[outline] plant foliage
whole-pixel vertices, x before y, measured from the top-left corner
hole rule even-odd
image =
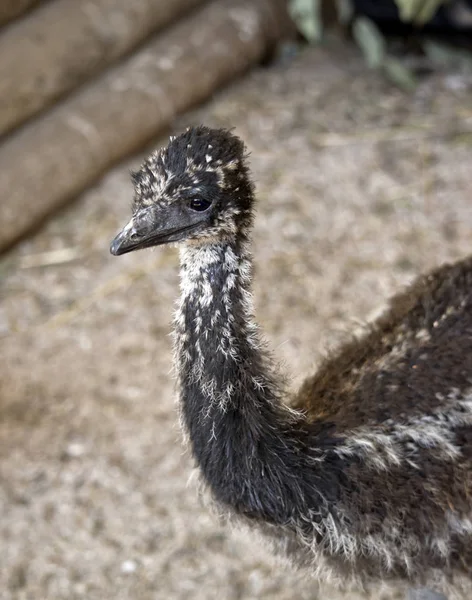
[[[352,23],[352,34],[355,41],[363,53],[369,67],[381,70],[397,86],[407,91],[414,89],[416,82],[413,72],[400,60],[388,54],[385,39],[375,23],[370,19],[364,16],[355,16],[353,0],[325,0],[330,3],[335,2],[339,23],[344,26]],[[309,42],[313,43],[321,41],[323,30],[323,21],[322,16],[323,0],[289,0],[289,7],[290,13],[298,29]],[[404,21],[420,27],[433,18],[440,6],[450,0],[395,0],[399,13],[400,18]]]

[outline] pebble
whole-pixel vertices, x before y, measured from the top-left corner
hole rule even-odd
[[[135,561],[131,560],[125,560],[121,565],[121,572],[124,574],[131,574],[135,572],[137,568],[137,564]]]

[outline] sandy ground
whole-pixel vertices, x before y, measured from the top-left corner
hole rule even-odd
[[[212,599],[337,600],[341,595],[275,562],[252,534],[230,530],[202,505],[191,482],[192,460],[182,447],[176,412],[171,365],[170,319],[177,292],[177,257],[174,250],[162,249],[113,259],[108,253],[108,242],[128,217],[131,191],[127,173],[139,158],[116,168],[41,231],[8,255],[1,264],[0,348],[1,368],[0,415],[0,599],[15,599]],[[291,62],[258,70],[176,124],[176,132],[192,122],[235,127],[248,143],[260,201],[254,236],[256,264],[255,294],[258,316],[268,339],[296,386],[328,349],[332,349],[384,306],[386,298],[424,269],[467,255],[472,248],[472,139],[463,130],[472,128],[471,81],[456,74],[437,75],[424,82],[411,98],[393,90],[347,50],[309,50]]]

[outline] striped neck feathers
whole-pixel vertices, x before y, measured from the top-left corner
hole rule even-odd
[[[269,356],[261,346],[254,320],[250,289],[251,273],[251,258],[247,248],[247,239],[238,241],[203,247],[188,246],[181,251],[181,298],[175,320],[175,349],[178,372],[183,426],[189,436],[192,452],[215,498],[224,505],[230,506],[238,513],[276,523],[288,523],[308,510],[321,514],[320,499],[330,497],[334,489],[331,481],[324,481],[322,494],[315,491],[321,476],[313,466],[321,460],[319,451],[308,446],[303,416],[281,403],[281,393]]]
[[[250,288],[252,273],[252,262],[247,239],[204,246],[186,246],[181,251],[181,297],[175,320],[175,342],[176,358],[182,386],[199,384],[204,404],[201,409],[204,413],[213,408],[224,411],[231,406],[236,407],[241,400],[241,392],[250,396],[266,388],[264,399],[268,401],[276,386],[272,375],[267,373],[269,361],[261,351],[261,345],[253,315],[253,303]]]

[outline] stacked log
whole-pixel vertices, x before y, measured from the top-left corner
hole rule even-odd
[[[32,14],[11,25],[0,37],[0,136],[15,127],[132,50],[152,33],[160,30],[198,5],[202,5],[204,0],[58,0],[46,4]]]
[[[40,0],[2,0],[0,3],[0,26],[2,26],[26,12],[42,1]]]
[[[263,58],[289,27],[284,0],[217,0],[204,6],[173,27],[152,39],[148,44],[125,61],[74,94],[40,118],[28,124],[4,142],[0,149],[0,250],[5,250],[47,216],[83,189],[115,162],[141,147],[169,125],[175,116],[207,98],[218,88]]]

